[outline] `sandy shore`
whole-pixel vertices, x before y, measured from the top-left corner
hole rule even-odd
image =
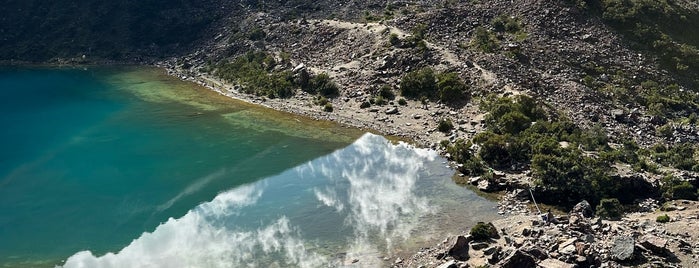
[[[480,113],[476,104],[470,103],[463,107],[458,109],[447,107],[443,105],[431,103],[425,106],[418,101],[407,100],[407,105],[397,105],[397,99],[381,106],[373,105],[368,108],[360,108],[361,100],[367,96],[361,95],[348,96],[346,91],[342,91],[340,96],[329,100],[335,109],[331,112],[324,112],[321,107],[313,103],[315,97],[300,90],[292,97],[281,99],[270,99],[240,92],[237,85],[227,83],[215,77],[202,73],[187,71],[164,64],[159,64],[155,66],[165,68],[169,74],[186,81],[190,81],[210,89],[222,95],[242,101],[319,120],[326,120],[384,135],[397,137],[402,140],[408,141],[419,147],[437,149],[440,141],[445,140],[454,140],[460,138],[469,138],[483,129],[482,119],[484,115]],[[453,122],[455,129],[449,133],[443,133],[436,130],[438,121],[446,117]],[[388,113],[392,109],[397,109],[398,113]]]

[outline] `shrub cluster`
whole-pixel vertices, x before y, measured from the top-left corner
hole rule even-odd
[[[296,87],[292,73],[288,71],[273,72],[274,67],[281,63],[276,62],[273,56],[263,52],[251,52],[230,61],[225,59],[212,67],[214,74],[229,82],[234,82],[242,85],[245,93],[272,98],[280,97],[283,98],[292,96]]]
[[[492,238],[498,238],[499,236],[497,230],[493,224],[491,223],[478,222],[475,226],[471,228],[470,233],[470,234],[474,240],[486,240]]]
[[[460,79],[456,73],[443,73],[435,74],[431,68],[424,68],[422,69],[410,72],[403,77],[400,83],[401,95],[407,98],[416,99],[421,99],[438,100],[445,104],[456,105],[468,101],[470,97],[470,93],[469,89],[464,82]]]
[[[243,86],[243,92],[271,98],[286,98],[294,95],[297,88],[313,94],[317,94],[327,97],[336,97],[339,93],[339,88],[327,74],[323,73],[313,76],[304,71],[295,76],[289,71],[278,71],[277,66],[284,65],[288,65],[288,58],[284,58],[279,62],[270,54],[263,52],[250,52],[231,60],[223,60],[215,64],[210,64],[205,70],[229,82],[233,82]]]

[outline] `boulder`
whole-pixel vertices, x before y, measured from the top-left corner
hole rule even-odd
[[[449,249],[448,254],[450,256],[457,260],[461,261],[465,261],[469,259],[469,241],[466,237],[462,236],[458,236],[453,246]]]
[[[549,258],[539,263],[539,267],[544,268],[573,268],[578,267],[574,264],[570,264],[556,259],[550,258]]]
[[[666,254],[668,250],[667,248],[668,240],[654,235],[646,235],[639,239],[641,245],[652,252],[657,255],[662,255]]]
[[[583,216],[588,218],[593,216],[593,211],[591,206],[588,201],[584,200],[574,206],[571,212],[571,214],[576,213],[581,213]]]
[[[516,250],[506,257],[500,262],[498,264],[499,267],[506,268],[517,268],[536,267],[536,259],[529,254],[520,250]]]
[[[612,247],[610,251],[612,259],[619,261],[628,261],[632,259],[634,254],[635,241],[633,237],[629,236],[619,236],[614,239]]]

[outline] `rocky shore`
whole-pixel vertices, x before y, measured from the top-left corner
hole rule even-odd
[[[181,79],[197,83],[223,95],[278,110],[334,122],[412,141],[418,146],[440,150],[439,143],[444,140],[469,139],[484,130],[484,112],[479,109],[479,98],[492,94],[503,96],[526,94],[559,111],[581,127],[602,126],[614,143],[622,136],[630,137],[641,146],[664,143],[699,141],[699,129],[694,125],[670,125],[671,141],[656,134],[667,122],[651,115],[645,107],[635,104],[623,104],[612,100],[613,93],[594,90],[585,83],[590,82],[613,85],[626,81],[642,81],[649,79],[672,84],[673,78],[660,68],[657,59],[639,53],[628,47],[618,35],[595,18],[582,15],[583,10],[554,1],[529,0],[518,4],[498,0],[446,8],[407,6],[407,15],[393,17],[379,22],[320,18],[289,19],[272,12],[250,12],[233,26],[223,28],[209,42],[190,54],[155,63]],[[491,223],[498,234],[486,240],[473,239],[466,231],[472,227],[464,225],[463,234],[445,239],[442,243],[424,249],[412,256],[391,256],[389,264],[395,267],[605,267],[644,266],[663,267],[695,267],[699,265],[698,204],[693,201],[673,201],[674,211],[661,211],[657,200],[637,200],[638,212],[627,215],[618,221],[606,221],[592,215],[592,205],[582,202],[570,212],[555,212],[555,222],[543,220],[528,191],[534,185],[530,170],[520,170],[512,173],[496,171],[492,179],[459,177],[460,183],[471,184],[481,191],[498,193],[500,211],[504,219]],[[326,73],[341,87],[339,96],[328,100],[334,108],[329,113],[314,103],[316,96],[298,90],[291,98],[267,98],[243,93],[240,85],[228,83],[205,71],[207,64],[240,55],[247,51],[266,51],[277,57],[288,56],[289,63],[278,68],[295,73],[304,70],[314,74]],[[406,73],[426,66],[442,71],[455,72],[470,87],[473,100],[460,106],[450,106],[433,102],[425,103],[408,99],[403,106],[393,99],[384,105],[360,106],[375,95],[381,86],[388,86],[398,95],[401,77]],[[504,53],[483,53],[467,47],[476,28],[490,23],[500,13],[523,19],[526,31],[521,37],[505,33],[497,37]],[[660,174],[625,172],[629,167],[619,167],[615,178],[638,182],[639,187],[659,188]],[[427,29],[422,49],[399,44],[414,35],[411,30],[421,25]],[[254,29],[266,33],[261,40],[239,39],[240,32]],[[437,130],[438,122],[444,118],[454,123],[454,129],[445,133]],[[669,223],[656,222],[657,217],[667,214]],[[588,78],[589,66],[593,66],[598,74]],[[397,46],[389,41],[392,35],[400,41]],[[697,174],[679,176],[696,179]]]

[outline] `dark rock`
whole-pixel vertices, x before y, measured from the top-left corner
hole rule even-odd
[[[588,217],[588,218],[593,216],[593,211],[591,206],[588,201],[584,200],[574,206],[571,212],[572,213],[581,213],[584,217]]]
[[[471,243],[471,248],[474,250],[479,250],[487,248],[489,245],[488,243],[482,242],[474,242],[476,243]]]
[[[466,237],[462,236],[458,236],[453,246],[449,249],[448,254],[448,255],[453,257],[454,259],[462,261],[465,261],[469,259],[469,241]]]
[[[519,268],[536,267],[536,259],[532,255],[520,250],[516,250],[506,257],[499,263],[499,267],[506,268]]]
[[[612,247],[610,252],[612,259],[620,261],[627,261],[632,259],[634,254],[634,246],[635,242],[633,237],[627,236],[617,236],[614,240]]]
[[[531,246],[533,247],[529,247],[521,249],[522,250],[527,253],[533,256],[538,259],[542,260],[548,258],[546,251],[541,248],[536,246]]]
[[[488,248],[487,247],[484,251],[483,249],[483,254],[487,255],[491,255],[496,253],[500,251],[501,249],[501,247],[499,246],[492,246]]]

